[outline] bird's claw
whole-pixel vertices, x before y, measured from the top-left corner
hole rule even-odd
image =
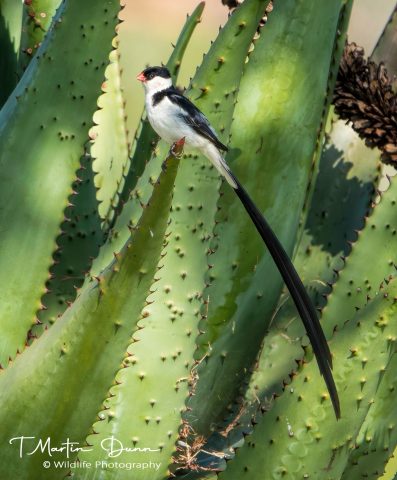
[[[179,159],[182,157],[183,153],[183,149],[185,142],[185,137],[182,138],[174,143],[172,145],[170,149],[170,155],[174,156],[175,158]]]

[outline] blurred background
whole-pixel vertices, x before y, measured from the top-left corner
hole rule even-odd
[[[134,132],[140,117],[143,106],[143,91],[141,85],[134,79],[138,73],[148,65],[158,65],[167,61],[172,51],[172,45],[176,40],[188,14],[192,12],[200,0],[125,0],[125,6],[121,18],[126,20],[120,27],[119,33],[120,37],[121,60],[123,69],[123,85],[128,105],[128,124],[130,131]],[[197,28],[185,55],[178,84],[182,86],[187,86],[189,79],[194,73],[196,68],[201,62],[203,54],[208,50],[210,43],[216,36],[220,26],[226,21],[229,9],[223,5],[221,0],[207,0],[201,24]],[[354,41],[364,47],[367,53],[370,53],[384,25],[391,13],[395,4],[395,0],[356,0],[349,32],[349,40]]]

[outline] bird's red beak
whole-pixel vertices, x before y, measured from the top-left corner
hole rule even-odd
[[[138,74],[136,78],[138,78],[136,79],[142,82],[146,82],[146,78],[143,72],[142,71],[139,75]]]

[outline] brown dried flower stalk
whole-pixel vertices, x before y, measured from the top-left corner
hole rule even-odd
[[[179,469],[190,471],[197,471],[208,470],[202,468],[197,462],[197,457],[205,443],[205,437],[196,435],[193,429],[187,422],[183,422],[180,432],[179,438],[176,449],[176,454],[174,457],[174,463],[177,467]]]
[[[388,75],[385,67],[382,63],[378,65],[371,61],[367,61],[364,56],[364,50],[353,42],[346,45],[340,66],[334,96],[335,112],[343,119],[350,121],[354,130],[362,137],[370,148],[377,147],[382,151],[382,162],[393,164],[397,164],[397,97],[392,88],[392,80]]]
[[[205,437],[200,435],[197,435],[193,428],[185,420],[180,430],[179,439],[177,443],[176,452],[174,456],[173,462],[176,467],[177,471],[184,472],[214,472],[218,470],[210,466],[206,467],[199,465],[197,458],[201,452],[214,457],[222,458],[226,457],[224,453],[215,451],[214,450],[208,451],[203,448],[206,442]]]

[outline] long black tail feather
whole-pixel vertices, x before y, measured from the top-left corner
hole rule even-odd
[[[283,247],[269,225],[248,194],[238,180],[229,170],[230,174],[238,187],[234,189],[247,212],[251,218],[258,232],[264,241],[293,299],[300,316],[302,320],[313,349],[319,368],[328,389],[337,420],[340,418],[340,404],[338,395],[332,373],[332,358],[331,353],[315,309],[299,276]]]

